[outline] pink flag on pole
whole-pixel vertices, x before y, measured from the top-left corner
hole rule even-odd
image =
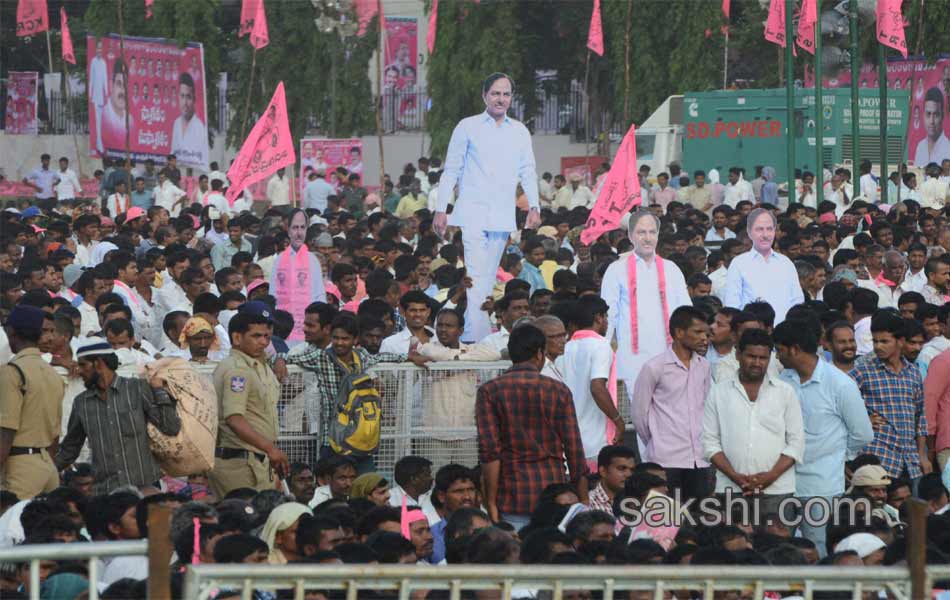
[[[49,29],[48,9],[46,0],[19,0],[17,7],[16,20],[16,35],[20,37],[31,36]]]
[[[721,8],[724,15],[728,20],[730,17],[731,4],[730,0],[722,0]]]
[[[786,44],[785,26],[786,22],[785,5],[785,0],[771,0],[764,35],[765,39],[784,48]]]
[[[60,12],[62,43],[62,59],[66,62],[75,65],[76,62],[73,45],[70,32],[68,25],[67,15],[64,7],[61,7]]]
[[[379,10],[379,0],[355,0],[355,10],[359,26],[357,33],[360,37],[366,34],[367,29],[373,17],[376,16]]]
[[[239,193],[249,186],[269,176],[281,168],[294,165],[296,157],[289,127],[284,85],[281,81],[264,113],[254,126],[226,175],[231,183],[225,197],[231,205]]]
[[[263,0],[242,0],[242,4],[241,11],[238,37],[242,37],[248,34],[253,30],[255,17],[257,16],[258,6]]]
[[[257,4],[256,13],[254,17],[249,39],[252,46],[257,50],[261,49],[269,44],[269,36],[265,10],[263,0],[259,0]]]
[[[427,36],[426,37],[427,47],[430,55],[434,54],[434,50],[436,39],[436,32],[438,16],[438,8],[439,0],[433,0],[429,16]]]
[[[154,2],[154,0],[145,0],[145,11],[146,9],[145,17],[146,19],[150,19],[153,15],[152,10],[152,6]]]
[[[641,204],[641,191],[636,162],[635,125],[632,125],[623,139],[595,203],[580,239],[585,244],[589,244],[603,233],[616,229],[619,225],[622,217],[629,212],[632,207]]]
[[[799,19],[796,43],[800,47],[807,52],[814,55],[815,51],[815,32],[817,20],[817,5],[816,0],[803,0]]]
[[[600,0],[594,0],[593,9],[589,28],[587,46],[589,49],[600,56],[604,54],[603,32],[602,28],[601,7]]]
[[[878,0],[876,9],[877,37],[879,43],[897,50],[907,59],[908,54],[904,31],[904,24],[901,9],[902,0]]]

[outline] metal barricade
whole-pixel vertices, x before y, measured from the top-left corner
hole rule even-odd
[[[8,548],[0,548],[0,563],[29,563],[30,575],[29,596],[31,600],[40,600],[40,570],[42,561],[86,560],[88,572],[88,600],[98,600],[99,592],[97,585],[99,577],[99,559],[123,556],[146,556],[148,551],[148,540],[79,543],[64,544],[60,543],[50,544],[20,545]]]
[[[188,566],[183,597],[193,600],[206,600],[214,590],[225,589],[240,591],[244,599],[250,599],[254,589],[292,589],[296,600],[303,600],[307,591],[344,590],[347,600],[356,600],[362,591],[386,591],[408,600],[413,590],[445,590],[451,600],[461,600],[463,591],[492,591],[499,600],[507,600],[534,592],[531,597],[561,600],[581,591],[602,593],[604,600],[628,596],[627,592],[640,592],[634,597],[661,600],[669,591],[701,592],[703,600],[713,600],[717,592],[740,591],[744,598],[764,599],[766,592],[790,592],[811,600],[815,592],[834,591],[851,593],[853,598],[862,598],[864,593],[882,591],[895,600],[910,600],[909,570],[902,567],[793,567],[764,569],[754,566],[647,566],[455,565],[438,567],[413,565],[281,565],[210,565]]]

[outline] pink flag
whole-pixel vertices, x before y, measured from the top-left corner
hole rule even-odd
[[[284,85],[281,81],[263,115],[257,122],[242,146],[240,151],[228,171],[227,176],[231,184],[226,193],[227,201],[232,204],[239,193],[250,185],[267,177],[279,169],[295,163],[296,157],[289,127]]]
[[[48,9],[46,0],[19,0],[17,7],[16,20],[16,35],[20,37],[31,36],[49,29]]]
[[[724,15],[727,19],[731,18],[730,17],[731,4],[730,0],[722,0],[721,8]]]
[[[589,49],[600,56],[603,56],[604,52],[603,34],[602,25],[600,0],[594,0],[593,10],[589,27],[587,46]]]
[[[372,19],[379,11],[379,0],[355,0],[355,10],[359,26],[357,33],[360,37],[366,34],[367,29]],[[435,12],[435,7],[432,11]]]
[[[767,41],[774,43],[782,47],[786,47],[785,24],[786,26],[785,0],[771,0],[764,36]]]
[[[817,9],[816,0],[803,0],[799,19],[796,43],[800,47],[809,53],[814,55],[815,51],[815,32],[817,20]]]
[[[632,207],[641,203],[640,192],[640,183],[637,171],[636,158],[635,124],[631,126],[623,140],[596,201],[581,237],[583,244],[589,244],[603,233],[616,229],[619,225],[622,217],[629,212]]]
[[[70,32],[68,25],[67,15],[65,9],[61,6],[60,12],[62,43],[62,58],[64,61],[74,65],[76,64],[73,45]]]
[[[438,8],[439,0],[433,0],[429,16],[428,28],[426,40],[428,50],[430,55],[434,54],[434,50],[436,39],[436,32],[438,16]]]
[[[257,50],[261,49],[269,44],[269,36],[265,10],[263,0],[259,0],[257,4],[255,16],[252,23],[252,28],[249,39],[252,46]]]
[[[262,0],[242,0],[238,37],[242,37],[250,33],[253,29],[254,25],[254,21],[258,11],[258,5],[262,3]]]
[[[146,19],[150,19],[153,15],[152,10],[152,6],[154,2],[154,0],[145,0],[145,11],[146,9],[145,17]]]
[[[877,38],[879,43],[897,50],[907,59],[908,54],[904,32],[904,25],[901,10],[902,0],[878,0],[876,12],[877,28]]]

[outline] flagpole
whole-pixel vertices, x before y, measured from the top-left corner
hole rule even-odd
[[[915,49],[913,57],[917,60],[921,53],[922,31],[924,17],[924,0],[920,0]],[[914,97],[914,91],[917,85],[918,73],[918,68],[916,62],[912,74],[912,81],[909,95],[908,96],[908,107],[907,114],[909,118],[912,114]],[[907,136],[901,136],[900,152],[898,160],[899,163],[904,161],[905,154],[907,150],[906,144]],[[900,200],[901,186],[898,184],[898,203]],[[881,181],[886,183],[882,168],[882,174]],[[927,177],[925,172],[924,177]]]
[[[729,27],[727,22],[725,30],[724,55],[723,53],[723,90],[727,90],[728,74],[728,55],[730,34],[729,33]]]
[[[792,16],[794,9],[794,0],[785,0],[785,49],[784,56],[785,60],[786,110],[786,126],[787,180],[789,198],[793,198],[795,190],[795,162],[794,116],[795,112],[794,67],[793,50],[794,36]]]
[[[377,20],[379,24],[379,49],[377,54],[376,67],[376,82],[378,95],[376,105],[376,126],[379,150],[379,186],[381,191],[383,187],[385,170],[384,163],[384,149],[382,123],[382,106],[383,102],[382,71],[381,64],[384,59],[385,43],[385,28],[382,9],[381,0],[377,0]],[[424,110],[424,107],[417,107],[420,108]]]
[[[46,31],[47,44],[49,67],[49,73],[52,74],[53,72],[53,64],[51,48],[51,37],[49,27]]]
[[[824,172],[823,141],[824,124],[823,107],[823,76],[821,56],[822,52],[821,21],[817,18],[814,27],[815,42],[813,48],[815,86],[816,136],[815,140],[816,154],[815,190],[816,206],[820,205],[823,200]],[[789,192],[790,202],[794,195],[794,190],[790,187]],[[816,1],[816,13],[817,11],[817,0]]]
[[[625,31],[625,63],[624,86],[623,126],[625,130],[629,125],[629,104],[630,82],[630,39],[632,19],[632,8],[633,0],[628,0],[627,5]],[[607,137],[609,145],[609,134]]]
[[[584,132],[585,140],[585,165],[589,170],[590,142],[590,114],[589,91],[589,67],[591,55],[591,50],[588,48],[585,64],[584,91],[584,102],[585,128]]]
[[[252,96],[252,87],[256,62],[257,47],[254,47],[252,54],[252,61],[249,74],[247,98],[244,114],[242,121],[240,140],[243,140],[246,134],[246,129],[250,108]]]
[[[130,139],[129,114],[130,108],[129,103],[128,86],[129,74],[125,59],[124,48],[124,30],[123,7],[123,0],[118,0],[118,19],[120,38],[120,59],[123,66],[126,67],[125,74],[123,78],[123,85],[126,102],[124,113],[125,117],[125,155],[126,163],[130,162]]]

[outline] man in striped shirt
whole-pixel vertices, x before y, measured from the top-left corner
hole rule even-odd
[[[180,431],[181,423],[174,404],[174,400],[163,388],[152,388],[146,379],[117,377],[118,359],[109,343],[97,343],[80,348],[76,356],[80,373],[87,389],[74,399],[65,437],[60,444],[55,461],[56,467],[61,471],[74,462],[87,439],[92,453],[92,461],[96,476],[93,492],[99,494],[108,493],[119,487],[130,485],[140,487],[154,484],[162,476],[158,464],[150,449],[146,423],[151,423],[165,435],[175,435]]]

